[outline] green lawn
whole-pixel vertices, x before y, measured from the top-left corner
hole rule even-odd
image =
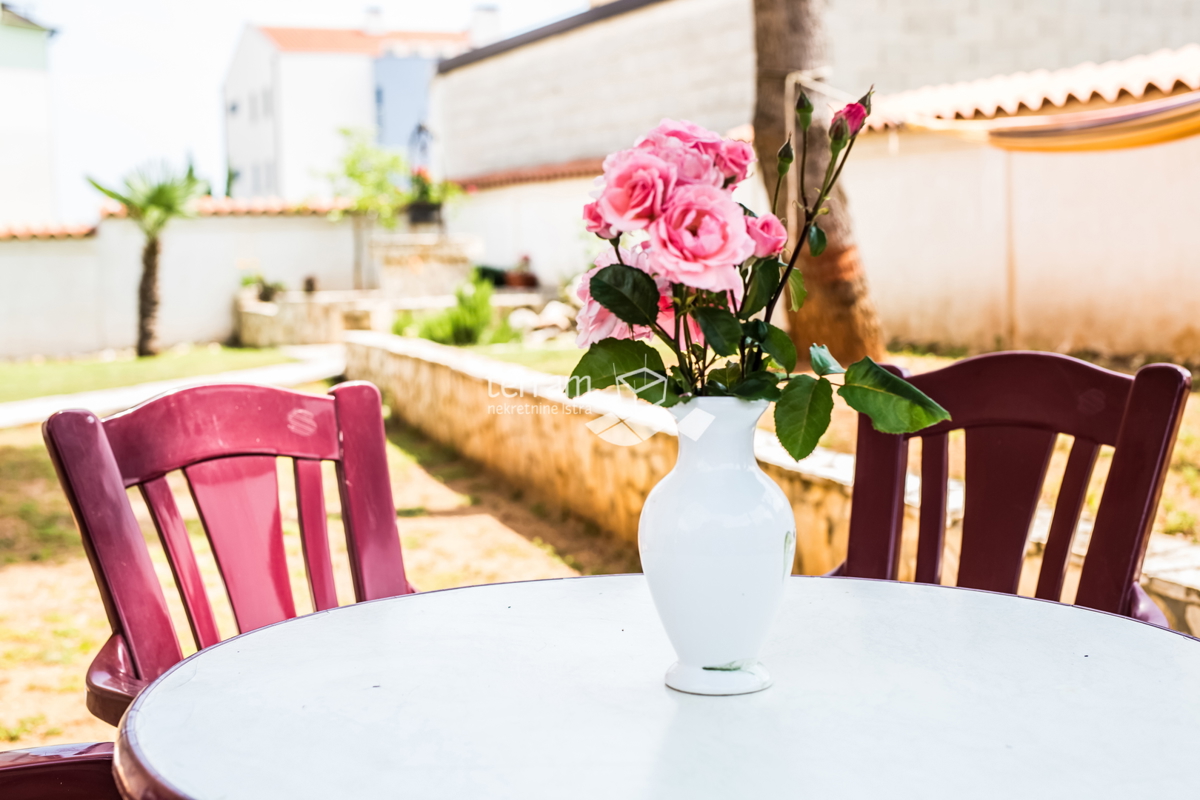
[[[147,382],[190,377],[288,362],[293,360],[274,349],[198,347],[185,352],[173,351],[149,358],[109,360],[91,359],[84,360],[32,362],[0,362],[0,403],[48,395],[66,394],[125,386]]]

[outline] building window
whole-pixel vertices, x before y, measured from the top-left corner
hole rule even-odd
[[[261,175],[259,165],[256,164],[252,166],[251,173],[251,190],[252,196],[260,196],[262,192],[261,183]]]
[[[229,105],[228,112],[230,116],[236,116],[239,107],[237,101],[232,101]]]
[[[278,195],[279,193],[276,181],[276,173],[275,164],[272,160],[263,165],[265,174],[264,179],[264,193],[271,195]]]
[[[267,118],[271,117],[273,113],[272,94],[269,88],[262,91],[262,112],[264,117]]]
[[[383,131],[384,121],[384,94],[382,86],[377,86],[375,90],[375,100],[376,126],[379,131]]]

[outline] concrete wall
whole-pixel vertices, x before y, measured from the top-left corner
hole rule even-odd
[[[315,275],[322,289],[352,289],[353,242],[349,220],[333,224],[322,217],[261,217],[241,216],[178,220],[169,226],[163,238],[160,271],[159,337],[164,347],[181,342],[224,341],[234,334],[234,300],[244,276],[260,274],[293,289],[299,288],[307,275]],[[94,238],[56,241],[0,241],[0,358],[67,355],[134,346],[136,336],[136,302],[143,237],[128,219],[105,219]]]
[[[550,37],[440,74],[434,82],[434,126],[442,147],[442,165],[449,177],[472,177],[504,169],[545,165],[598,156],[626,147],[663,117],[684,118],[721,132],[752,121],[755,65],[751,0],[668,0]],[[1200,40],[1200,5],[1188,0],[874,0],[828,0],[827,13],[832,84],[857,96],[872,84],[882,93],[1022,71],[1066,67],[1089,61],[1119,59]]]
[[[1102,152],[1057,154],[1009,153],[935,134],[905,133],[864,136],[843,176],[872,289],[888,334],[903,341],[962,346],[978,351],[1010,346],[1069,352],[1086,349],[1108,354],[1149,354],[1200,363],[1200,255],[1194,246],[1195,210],[1200,207],[1200,137],[1144,148]]]
[[[828,0],[827,20],[835,85],[859,92],[874,83],[881,92],[894,92],[934,84],[969,80],[1014,72],[1062,68],[1090,61],[1101,63],[1200,41],[1200,5],[1188,0],[929,0]]]
[[[631,146],[634,140],[665,117],[684,118],[721,132],[750,121],[752,109],[754,60],[750,0],[670,0],[593,24],[442,74],[434,81],[434,132],[442,146],[443,166],[448,177],[463,178],[509,168],[558,163],[605,154]]]

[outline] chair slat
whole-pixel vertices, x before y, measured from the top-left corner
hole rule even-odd
[[[184,469],[219,566],[240,633],[296,616],[282,536],[276,461],[273,456],[242,456],[216,459],[195,464]]]
[[[1156,364],[1140,368],[1129,398],[1129,405],[1122,423],[1081,577],[1075,604],[1120,614],[1128,613],[1156,511],[1190,387],[1191,377],[1187,371],[1174,365]]]
[[[43,436],[82,533],[84,545],[98,583],[112,629],[125,638],[139,679],[154,680],[182,658],[180,646],[144,539],[127,496],[105,432],[98,418],[88,411],[73,410],[56,413],[43,426]]]
[[[1099,444],[1083,439],[1076,439],[1071,450],[1061,484],[1055,509],[1044,552],[1035,597],[1058,601],[1062,594],[1062,589],[1069,563],[1072,544],[1086,497],[1089,482],[1099,451]]]
[[[842,574],[851,577],[882,579],[897,579],[903,515],[903,499],[909,441],[902,436],[879,433],[874,430],[869,419],[860,414],[854,481],[856,492],[872,492],[871,501],[857,503],[851,518],[846,562]]]
[[[211,604],[207,595],[185,524],[166,478],[161,477],[141,485],[141,492],[148,506],[167,555],[189,622],[197,648],[202,649],[221,641]]]
[[[381,397],[378,389],[370,383],[348,383],[332,389],[342,441],[341,460],[338,464],[342,511],[357,601],[371,600],[414,592],[406,580],[387,463],[385,430],[381,413]]]
[[[295,459],[294,464],[297,504],[303,550],[313,602],[314,609],[319,611],[337,607],[338,603],[329,547],[326,512],[323,493],[321,462],[307,459]]]
[[[946,525],[947,505],[947,487],[949,463],[948,435],[944,433],[922,438],[921,492],[919,534],[915,578],[916,582],[936,584],[940,582]]]
[[[1056,438],[1055,432],[1022,427],[996,426],[966,430],[966,470],[963,536],[957,586],[1011,593],[1016,593],[1029,533]]]

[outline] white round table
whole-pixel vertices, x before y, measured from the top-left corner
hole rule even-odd
[[[266,627],[210,648],[175,666],[137,699],[120,727],[116,771],[132,798],[208,800],[458,798],[584,799],[935,798],[1141,798],[1194,796],[1200,786],[1200,641],[1128,619],[1053,603],[944,587],[835,578],[789,579],[785,604],[762,656],[776,683],[764,692],[731,698],[679,694],[662,683],[673,656],[641,576],[614,576],[491,585],[415,595],[345,607]]]

